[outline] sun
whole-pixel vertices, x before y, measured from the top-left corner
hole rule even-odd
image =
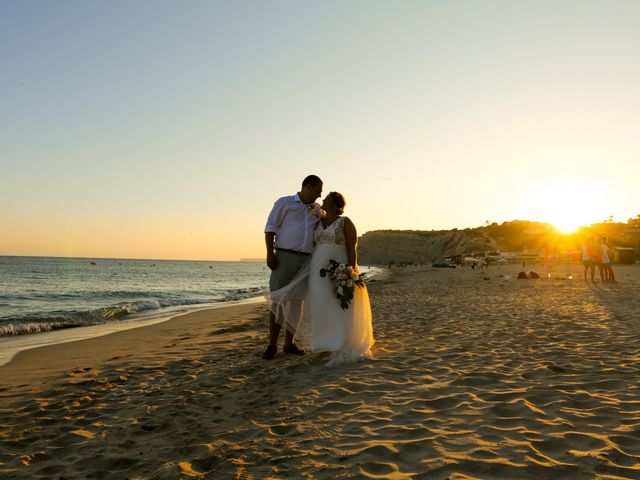
[[[571,217],[559,218],[550,222],[560,233],[569,234],[575,233],[583,223],[578,221]]]
[[[593,188],[590,184],[569,179],[563,179],[554,182],[533,190],[521,203],[518,213],[519,218],[550,223],[560,232],[566,234],[576,233],[579,227],[602,221],[612,214],[610,200],[602,189]]]

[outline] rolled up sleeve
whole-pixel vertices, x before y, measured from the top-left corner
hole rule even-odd
[[[284,218],[286,211],[286,203],[284,199],[280,199],[276,201],[268,217],[267,222],[265,228],[265,233],[277,233],[280,226]]]

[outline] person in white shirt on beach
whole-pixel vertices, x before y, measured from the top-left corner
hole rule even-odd
[[[602,241],[601,245],[602,251],[602,266],[604,274],[604,282],[616,282],[615,277],[612,266],[610,255],[610,248],[608,244],[608,237],[602,237]]]
[[[309,175],[303,180],[301,190],[294,195],[283,197],[276,201],[268,218],[265,230],[265,237],[267,253],[267,265],[271,270],[271,274],[269,287],[272,292],[280,289],[289,284],[307,261],[313,249],[314,243],[313,235],[322,213],[321,206],[314,201],[321,196],[323,184],[321,179],[314,175]],[[269,344],[262,357],[267,360],[271,360],[277,352],[277,344],[283,320],[270,311],[269,320]],[[287,328],[285,335],[283,352],[299,355],[305,353],[294,344],[294,333]]]

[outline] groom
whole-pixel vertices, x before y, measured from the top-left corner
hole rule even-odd
[[[282,197],[276,201],[268,218],[265,230],[265,237],[267,252],[267,264],[271,271],[270,283],[269,287],[272,292],[282,288],[289,284],[306,261],[313,248],[313,233],[318,221],[318,217],[310,213],[316,199],[321,196],[323,184],[320,178],[315,175],[309,175],[303,180],[301,191],[291,196]],[[269,344],[262,357],[267,360],[272,360],[277,351],[277,344],[281,326],[276,320],[275,315],[270,311],[269,324]],[[283,352],[300,355],[305,352],[298,348],[293,342],[293,334],[286,329]]]

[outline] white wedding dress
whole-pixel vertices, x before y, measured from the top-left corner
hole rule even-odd
[[[343,310],[335,293],[335,287],[329,277],[320,277],[320,270],[329,266],[331,260],[346,264],[348,263],[344,229],[344,217],[340,217],[325,229],[320,221],[314,233],[315,248],[309,260],[290,284],[283,288],[268,295],[271,309],[279,322],[295,335],[296,342],[315,352],[332,352],[331,357],[327,365],[331,366],[346,363],[356,362],[365,359],[372,359],[371,348],[374,343],[370,302],[366,286],[354,288],[354,297],[348,308]]]

